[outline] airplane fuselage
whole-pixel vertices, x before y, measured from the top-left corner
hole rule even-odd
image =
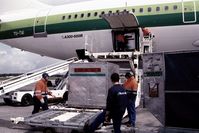
[[[104,14],[126,11],[135,15],[139,24],[138,27],[148,27],[155,36],[153,51],[155,52],[170,51],[193,50],[199,50],[199,0],[188,1],[174,0],[159,1],[151,0],[149,2],[128,0],[124,1],[120,0],[112,1],[103,0],[99,1],[92,1],[45,8],[46,9],[34,10],[24,10],[0,16],[1,21],[0,24],[0,41],[8,45],[45,56],[48,56],[60,59],[66,59],[76,55],[75,50],[78,49],[88,49],[93,52],[108,52],[114,50],[113,45],[114,44],[113,31],[110,27],[109,23],[101,17]]]

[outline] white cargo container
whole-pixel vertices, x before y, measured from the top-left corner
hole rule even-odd
[[[105,107],[106,103],[106,98],[108,91],[108,90],[112,85],[112,83],[110,79],[111,74],[115,72],[119,73],[119,66],[115,64],[104,62],[96,62],[94,63],[79,63],[71,64],[69,68],[69,96],[68,105],[74,107],[95,108],[100,108]]]

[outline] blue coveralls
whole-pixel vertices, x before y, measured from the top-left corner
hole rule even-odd
[[[128,100],[125,89],[124,89],[122,85],[118,84],[113,85],[111,88],[110,88],[108,92],[107,101],[106,110],[109,111],[110,111],[110,117],[112,118],[113,122],[114,133],[121,133],[120,126],[121,128],[121,122],[127,106]]]

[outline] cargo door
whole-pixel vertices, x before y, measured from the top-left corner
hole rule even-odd
[[[40,10],[36,15],[33,26],[33,36],[36,37],[47,37],[47,31],[46,26],[48,15],[50,11],[49,9],[43,9],[45,10]]]
[[[186,0],[182,0],[182,13],[183,23],[195,23],[197,20],[196,9],[196,5],[195,1]]]
[[[105,19],[108,23],[113,32],[113,47],[115,51],[118,51],[118,45],[117,47],[116,37],[118,33],[122,33],[122,34],[126,35],[127,43],[127,50],[124,51],[126,51],[130,50],[135,49],[139,51],[139,35],[138,31],[139,23],[136,16],[134,14],[130,13],[127,11],[122,11],[124,12],[120,12],[104,14],[103,13],[102,18]]]

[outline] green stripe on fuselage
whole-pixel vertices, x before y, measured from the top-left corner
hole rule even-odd
[[[97,10],[81,12],[66,14],[62,14],[50,16],[48,16],[46,28],[48,34],[63,33],[80,31],[99,30],[106,29],[110,29],[109,25],[106,21],[99,18],[99,14],[103,11],[106,13],[110,12],[108,11],[116,12],[117,10],[121,11],[125,9],[129,11],[132,11],[132,9],[135,9],[135,13],[133,13],[137,16],[140,26],[147,27],[164,26],[185,25],[185,23],[183,23],[181,10],[182,12],[182,3],[173,3],[169,4],[166,4],[169,8],[169,10],[167,11],[162,11],[164,10],[165,4],[155,5],[139,6],[124,8],[125,7],[101,10]],[[22,20],[12,22],[4,23],[1,24],[0,31],[0,39],[5,39],[22,37],[31,36],[33,35],[33,32],[34,18],[30,19]],[[40,20],[35,28],[36,32],[40,32],[44,31],[44,27],[42,24],[45,19],[44,18],[46,17],[42,17],[37,19]],[[193,20],[193,13],[187,13],[186,15],[186,19],[191,20]],[[189,23],[192,24],[198,24],[199,22],[199,7],[198,5],[197,8],[197,22],[195,23]],[[174,5],[176,5],[179,7],[175,10],[173,10]],[[149,7],[153,10],[151,12],[147,12],[147,11]],[[156,7],[160,7],[160,11],[156,12]],[[140,8],[143,8],[143,13],[139,12]],[[81,13],[85,14],[83,18],[81,18]],[[97,16],[93,16],[96,11],[98,14]],[[89,12],[91,15],[90,17],[86,17]],[[67,19],[69,15],[71,15],[71,19]],[[192,6],[189,2],[187,6]],[[198,4],[199,5],[199,0],[198,2],[197,0],[196,5]],[[73,17],[77,14],[77,18]],[[65,15],[65,19],[61,19],[64,17]]]
[[[51,24],[47,25],[46,30],[48,34],[66,33],[69,32],[83,31],[98,30],[108,29],[109,27],[108,23],[105,20],[99,19],[95,20],[79,21],[74,22],[60,23],[55,24]],[[31,36],[33,35],[33,27],[30,27],[26,28],[22,28],[11,30],[0,32],[0,39],[4,39],[15,38]],[[44,31],[44,27],[42,26],[37,26],[37,31]],[[21,31],[25,34],[20,34],[16,35],[15,33]]]
[[[47,25],[47,33],[49,34],[64,33],[71,32],[86,31],[97,30],[110,29],[109,25],[105,20],[101,19],[97,19],[93,20],[88,20],[82,21],[70,22],[51,24]],[[181,25],[185,25],[182,21],[182,14],[168,14],[164,15],[159,15],[141,16],[137,16],[140,26],[150,27],[161,26],[166,26]],[[4,31],[0,32],[0,39],[5,39],[22,37],[31,36],[33,35],[33,27],[29,27],[27,28],[20,28],[12,30]],[[45,27],[41,26],[37,26],[37,31],[43,31]],[[17,35],[13,33],[16,32],[20,32],[18,31],[23,31],[24,34],[20,35],[22,34]],[[193,24],[199,24],[197,23],[199,22],[195,23]]]

